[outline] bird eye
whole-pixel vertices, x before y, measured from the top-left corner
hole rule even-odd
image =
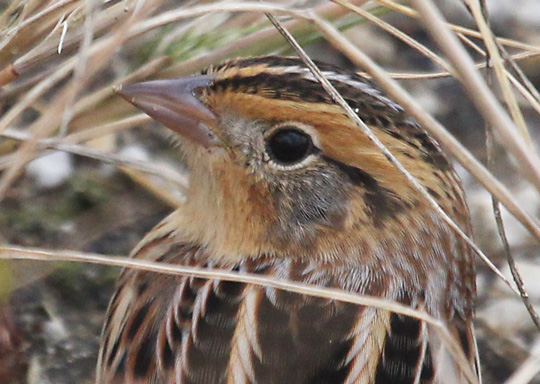
[[[313,143],[310,136],[301,130],[294,127],[283,127],[272,133],[272,135],[267,139],[266,150],[270,157],[279,164],[286,165],[291,165],[299,162],[305,159],[312,151],[313,147]]]

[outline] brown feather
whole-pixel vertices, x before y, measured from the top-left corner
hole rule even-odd
[[[201,267],[207,266],[253,273],[385,298],[424,310],[447,326],[460,342],[468,364],[473,368],[476,351],[472,330],[475,293],[474,267],[471,249],[410,186],[406,180],[345,115],[297,58],[264,57],[227,61],[204,72],[214,80],[193,94],[215,115],[218,123],[212,130],[224,145],[209,149],[183,138],[180,145],[192,174],[185,204],[145,237],[132,254],[135,258]],[[464,369],[457,364],[436,330],[419,320],[376,309],[238,283],[159,275],[154,273],[126,270],[121,276],[107,316],[98,366],[98,384],[127,383],[288,383],[435,384],[468,382]],[[466,233],[471,234],[468,212],[459,180],[436,142],[396,104],[364,78],[321,63],[321,70],[378,137]],[[267,149],[269,138],[284,127],[292,127],[310,140],[310,152],[296,164],[278,164]]]

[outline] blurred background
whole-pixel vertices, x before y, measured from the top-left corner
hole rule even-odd
[[[127,255],[141,237],[182,201],[182,191],[189,179],[168,132],[112,93],[114,85],[142,80],[189,75],[226,58],[267,54],[292,55],[292,51],[256,6],[265,4],[288,10],[308,10],[331,23],[399,81],[427,111],[431,113],[481,161],[487,163],[485,123],[456,79],[446,75],[432,59],[389,33],[360,12],[328,1],[279,1],[263,2],[148,0],[2,0],[0,10],[0,244],[51,250],[69,250],[110,255]],[[18,261],[0,257],[0,383],[92,383],[103,318],[119,268],[83,263]],[[479,259],[477,329],[485,383],[540,383],[540,335],[521,300]],[[485,5],[491,29],[522,70],[534,88],[540,85],[540,0],[486,0]],[[455,165],[464,183],[473,219],[476,242],[506,276],[511,277],[493,215],[491,196],[457,161]],[[533,305],[540,309],[540,245],[516,220],[503,210],[503,217],[511,250]],[[418,19],[408,11],[408,1],[349,1],[374,18],[388,24],[436,52],[440,52]],[[538,218],[539,191],[526,181],[502,144],[495,142],[491,158],[493,174],[509,187],[519,205]],[[312,25],[283,11],[277,15],[313,58],[358,71],[347,57],[328,43]],[[475,62],[483,64],[485,47],[482,40],[467,33],[477,27],[462,0],[443,0],[435,2],[448,21],[464,28],[461,33],[472,42],[466,46]],[[530,136],[531,149],[537,150],[540,139],[540,108],[532,90],[516,97]],[[496,81],[492,91],[500,98]]]

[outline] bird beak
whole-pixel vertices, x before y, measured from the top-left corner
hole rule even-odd
[[[212,76],[202,75],[184,78],[160,80],[126,85],[121,86],[115,89],[118,94],[157,121],[179,134],[196,142],[205,147],[221,146],[224,145],[212,130],[217,124],[217,119],[213,112],[204,105],[197,97],[195,93],[197,89],[209,86],[213,80]]]

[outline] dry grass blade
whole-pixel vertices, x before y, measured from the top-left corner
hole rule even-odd
[[[27,196],[38,196],[40,204],[54,194],[54,201],[62,200],[77,187],[81,177],[100,184],[99,193],[107,193],[103,203],[92,210],[119,204],[118,197],[122,199],[121,218],[115,217],[104,223],[109,234],[128,222],[122,215],[143,206],[157,216],[181,204],[188,180],[176,150],[168,150],[169,138],[158,129],[143,127],[151,120],[114,95],[112,90],[115,85],[149,79],[189,75],[207,66],[231,57],[263,55],[288,50],[280,34],[264,17],[265,12],[285,19],[282,24],[304,48],[311,42],[324,40],[343,54],[375,81],[441,143],[447,152],[452,155],[540,241],[540,221],[526,213],[526,205],[516,200],[505,186],[490,172],[392,79],[426,79],[440,77],[460,77],[462,69],[451,63],[452,55],[441,56],[437,50],[427,48],[405,33],[422,15],[415,10],[391,0],[366,1],[266,2],[249,1],[177,2],[170,0],[45,0],[14,0],[0,16],[0,30],[5,38],[0,43],[0,85],[0,101],[5,112],[0,118],[0,196],[9,191],[3,207],[20,206],[14,217],[38,216],[34,211],[26,212]],[[227,271],[191,268],[99,255],[6,246],[0,248],[0,258],[48,261],[55,268],[63,261],[111,265],[170,274],[181,274],[267,286],[303,294],[375,307],[418,318],[425,333],[437,332],[460,361],[461,355],[454,339],[441,323],[422,312],[395,303],[345,292]],[[415,68],[389,75],[348,40],[357,36],[344,34],[343,30],[353,26],[372,27],[366,20],[391,35],[387,40],[390,47],[409,50],[409,45],[444,70],[427,74],[425,67],[412,74]],[[514,40],[498,38],[487,29],[480,32],[441,21],[484,57],[478,38],[495,44],[501,59],[502,82],[508,80],[540,116],[540,96],[513,62],[540,55],[540,48]],[[36,161],[20,181],[13,184],[27,163],[56,151],[62,151],[94,159],[98,162],[67,156],[72,174],[56,189],[42,188],[36,168],[52,157]],[[505,384],[524,384],[539,372],[539,355],[532,355]],[[512,150],[530,161],[528,173],[540,188],[540,172],[524,139]],[[87,236],[77,216],[61,218],[62,230],[75,227],[78,238]],[[88,244],[75,241],[66,244],[32,243],[47,247],[89,249]],[[471,240],[467,240],[500,279],[513,286]],[[525,133],[518,104],[507,97],[508,106],[513,104],[512,117]],[[153,161],[137,161],[120,154],[130,152]],[[396,14],[400,19],[378,17],[380,10]],[[101,163],[113,164],[129,177],[124,177]],[[30,218],[30,222],[49,223],[49,216]],[[21,6],[22,11],[12,17],[6,10]],[[528,297],[518,277],[516,281],[522,297]],[[145,11],[133,18],[134,8],[142,5]],[[138,227],[128,234],[137,240],[141,235]],[[486,63],[471,63],[475,69],[486,68]],[[102,253],[128,253],[107,248]],[[486,302],[477,305],[481,316]],[[416,92],[428,84],[413,85]],[[523,103],[523,112],[530,112],[529,105]],[[396,159],[381,146],[382,151],[391,159]],[[7,226],[3,232],[18,231]],[[529,288],[533,303],[535,289]],[[144,188],[132,188],[133,181]],[[323,79],[314,67],[314,76]],[[57,136],[61,126],[65,136]],[[512,123],[512,135],[518,136]],[[165,158],[166,166],[157,161]],[[479,24],[485,21],[477,14]],[[149,190],[157,199],[147,196]],[[528,288],[527,274],[522,270]],[[491,293],[487,300],[496,300]],[[520,306],[519,299],[511,297]]]
[[[522,209],[505,186],[496,179],[484,166],[439,123],[422,109],[399,84],[395,82],[392,78],[366,55],[352,44],[330,25],[314,17],[311,21],[316,24],[328,41],[341,51],[358,66],[362,68],[378,83],[421,124],[427,130],[437,138],[449,153],[456,157],[463,166],[516,217],[533,236],[540,241],[540,223]],[[489,260],[484,259],[491,269],[497,270]],[[496,272],[499,277],[500,272]],[[518,292],[513,288],[514,292]]]
[[[71,11],[67,10],[61,13],[56,25],[44,39],[39,44],[35,41],[28,51],[17,58],[13,64],[14,68],[18,75],[23,75],[28,72],[35,70],[59,56],[67,56],[80,48],[80,43],[84,40],[85,32],[84,23],[89,22],[85,15],[88,8],[86,4],[90,4],[89,0],[86,0]],[[99,36],[111,29],[111,26],[120,21],[125,21],[132,12],[124,4],[117,4],[107,8],[99,13],[99,17],[92,21],[92,34]],[[137,0],[131,0],[132,3]],[[95,7],[99,7],[97,3]],[[94,12],[98,12],[97,8]]]
[[[126,158],[122,156],[100,151],[80,145],[65,143],[62,140],[50,139],[35,142],[36,146],[46,149],[53,149],[81,156],[98,160],[118,166],[123,167],[128,167],[158,176],[175,184],[184,191],[188,185],[186,176],[179,173],[168,168],[160,167],[150,164],[145,161],[140,161]],[[34,140],[31,137],[23,133],[15,131],[6,131],[1,135],[7,138],[25,142]]]
[[[372,306],[408,316],[414,317],[436,327],[445,327],[442,323],[425,312],[418,311],[412,308],[393,301],[383,299],[376,297],[354,294],[336,288],[324,288],[309,284],[299,283],[248,273],[210,268],[203,268],[183,266],[161,262],[155,262],[120,256],[115,256],[69,251],[63,251],[57,250],[53,251],[8,245],[0,245],[0,259],[23,260],[80,262],[114,266],[152,272],[175,275],[187,275],[199,278],[239,282],[261,286],[266,286],[288,291],[329,299],[333,299],[360,305]]]
[[[540,103],[540,93],[523,72],[521,68],[516,64],[516,58],[509,54],[508,53],[505,47],[501,45],[497,42],[498,49],[500,50],[503,55],[506,62],[510,64],[510,65],[517,75],[521,83],[518,82],[519,85],[523,84],[524,88],[526,88],[528,94],[538,103]],[[510,77],[511,81],[513,77]],[[514,85],[516,84],[512,82]]]
[[[413,80],[432,79],[449,77],[453,76],[449,71],[442,71],[441,72],[419,73],[416,72],[412,73],[398,73],[388,72],[391,78],[398,80]],[[519,83],[517,79],[510,73],[506,71],[507,75],[512,83],[520,92],[533,106],[538,105],[538,100],[540,100],[527,86],[527,88]],[[533,57],[540,56],[540,53],[536,52],[524,52],[509,56],[507,60],[516,61],[528,59]],[[472,48],[483,55],[486,54],[481,49],[463,34],[457,35],[468,45],[476,48]],[[474,67],[480,70],[486,68],[486,63],[477,63]],[[362,73],[365,77],[370,75]],[[533,98],[531,102],[531,97]]]
[[[531,85],[529,84],[524,85],[513,75],[509,71],[505,69],[505,76],[509,79],[512,84],[529,103],[535,110],[540,115],[540,100],[537,95],[533,94],[531,91]],[[464,35],[459,34],[460,39],[477,52],[486,58],[486,52]],[[521,74],[520,79],[528,82],[528,80]],[[488,68],[485,64],[480,67],[476,65],[477,68]],[[512,57],[508,57],[509,61],[515,64]]]
[[[115,81],[110,85],[80,99],[73,107],[73,117],[92,109],[99,103],[103,101],[108,97],[112,96],[114,88],[119,85],[143,80],[155,74],[170,64],[169,58],[165,56],[161,56],[150,61],[128,75]]]
[[[508,204],[507,208],[540,240],[540,227],[538,223],[516,204],[509,191],[498,181],[450,134],[434,119],[428,114],[393,80],[369,58],[348,41],[330,25],[314,17],[311,21],[316,24],[329,41],[334,43],[336,47],[347,55],[353,62],[361,67],[385,89],[396,100],[447,148],[449,152],[456,156],[465,167],[488,189],[496,196],[502,196],[501,200]],[[503,281],[517,294],[518,292],[496,267],[469,238],[467,241],[475,250],[494,273]]]
[[[415,10],[392,0],[377,0],[375,1],[389,8],[412,18],[418,18],[421,16]],[[540,51],[540,47],[520,42],[515,40],[503,38],[497,38],[496,41],[501,44],[510,47],[532,52],[539,53]],[[480,32],[461,26],[449,23],[445,23],[446,26],[456,33],[460,33],[472,37],[482,39],[482,35]]]
[[[517,130],[513,122],[499,103],[476,69],[472,60],[458,40],[447,27],[443,18],[433,4],[426,0],[413,0],[413,4],[417,7],[425,25],[459,74],[459,79],[470,95],[471,99],[484,118],[493,126],[501,140],[520,166],[523,173],[540,192],[540,158],[530,150],[524,139],[514,134]]]
[[[86,15],[83,27],[83,36],[79,51],[77,64],[74,71],[72,81],[69,88],[68,99],[64,105],[62,119],[59,131],[59,136],[65,136],[67,133],[67,126],[69,123],[73,114],[72,107],[74,100],[86,81],[86,69],[89,56],[89,49],[94,36],[94,19],[97,8],[97,4],[96,0],[87,0],[85,11]],[[59,52],[61,52],[61,47],[63,39],[60,40]]]
[[[24,110],[34,103],[44,93],[51,88],[70,73],[72,69],[72,67],[76,62],[76,58],[72,58],[64,63],[62,67],[41,81],[25,94],[23,98],[0,119],[0,133],[6,130]]]
[[[60,141],[61,143],[72,144],[82,143],[88,141],[107,135],[113,134],[123,130],[131,128],[135,126],[150,122],[152,120],[147,114],[141,113],[114,122],[88,128],[84,130],[68,135]]]
[[[175,181],[172,188],[163,181],[171,181],[173,180],[163,178],[161,174],[151,174],[135,168],[130,165],[121,167],[121,170],[125,173],[132,179],[152,193],[167,205],[173,208],[179,208],[184,202],[188,184],[188,179],[187,175],[177,175],[179,176]],[[154,179],[157,177],[163,182],[158,182]]]
[[[518,270],[510,248],[504,227],[502,216],[500,210],[500,205],[498,201],[493,198],[493,208],[499,234],[500,237],[503,243],[504,251],[513,278],[515,282],[521,298],[535,326],[540,330],[540,319],[531,302],[528,294],[525,289],[523,280]]]
[[[26,19],[21,16],[21,21],[11,28],[8,28],[4,33],[5,37],[0,45],[0,65],[2,68],[12,62],[14,55],[20,52],[24,52],[28,48],[34,46],[52,31],[58,24],[58,18],[70,12],[75,8],[77,0],[61,0],[53,3]],[[4,12],[7,16],[8,11]]]
[[[57,97],[55,101],[48,106],[44,114],[30,127],[30,131],[34,133],[33,139],[25,141],[17,153],[15,160],[7,171],[0,177],[0,202],[5,195],[7,189],[11,183],[20,173],[22,169],[32,157],[39,139],[47,136],[60,125],[59,116],[63,116],[63,112],[73,96],[79,92],[86,81],[80,81],[81,77],[77,77],[71,80],[73,86],[63,90]],[[104,45],[98,53],[94,52],[90,54],[84,74],[87,80],[107,63],[107,59],[113,54],[115,49],[127,38],[126,32],[137,19],[150,11],[151,6],[136,8],[131,17],[121,26],[116,30],[114,34]]]
[[[304,62],[326,91],[334,100],[338,104],[341,106],[348,116],[377,147],[385,156],[407,179],[414,187],[434,208],[449,225],[478,253],[482,256],[482,252],[476,245],[442,209],[434,199],[429,195],[425,189],[404,167],[396,158],[373,133],[369,127],[365,124],[347,103],[344,99],[296,41],[283,27],[273,15],[267,14],[268,17]],[[447,346],[455,362],[458,363],[470,383],[478,383],[477,379],[468,363],[463,351],[454,342]],[[495,273],[504,279],[500,271],[493,266]],[[510,289],[514,287],[509,284]]]
[[[306,17],[303,11],[291,9],[286,7],[275,5],[271,5],[249,2],[231,2],[229,3],[220,3],[208,5],[203,5],[185,9],[178,9],[163,13],[154,17],[136,24],[129,32],[130,38],[132,38],[159,27],[188,18],[193,18],[206,15],[213,13],[232,12],[276,13],[302,19]]]
[[[103,14],[112,15],[121,19],[120,25],[125,24],[128,17],[139,3],[149,7],[157,6],[158,2],[131,1],[127,6],[119,3],[103,8],[98,21],[92,20],[92,12],[88,12],[84,22],[83,32],[75,31],[70,38],[63,40],[58,29],[68,24],[68,15],[82,16],[84,9],[96,9],[96,2],[63,1],[45,6],[36,14],[23,19],[19,26],[26,28],[36,22],[47,20],[56,20],[54,32],[63,42],[64,52],[68,47],[72,49],[82,42],[79,48],[83,54],[65,59],[60,66],[46,76],[44,71],[42,79],[30,91],[22,93],[22,98],[0,120],[0,133],[11,125],[31,106],[35,106],[38,99],[72,73],[71,86],[68,91],[43,110],[46,114],[33,126],[36,130],[35,141],[39,142],[55,129],[56,116],[63,115],[60,125],[62,134],[67,134],[68,123],[72,122],[70,129],[88,125],[89,119],[95,119],[96,114],[92,111],[110,95],[113,85],[99,90],[75,103],[73,107],[69,107],[74,97],[83,86],[81,79],[90,77],[92,71],[85,71],[85,65],[76,65],[86,63],[88,57],[103,59],[108,48],[118,46],[118,34],[104,37],[90,45],[94,31],[100,32],[108,24],[101,21]],[[132,39],[144,31],[149,31],[163,25],[186,18],[212,13],[232,11],[250,12],[273,9],[298,16],[302,14],[283,7],[262,7],[258,4],[233,2],[226,4],[217,4],[199,7],[180,7],[178,12],[166,12],[157,17],[146,19],[142,16],[139,23],[131,16],[129,32],[121,36],[123,41]],[[0,192],[5,193],[6,189],[19,174],[22,168],[31,157],[37,157],[35,150],[40,148],[27,139],[16,155],[10,157],[10,167],[0,180]],[[53,49],[57,44],[55,39],[47,39],[17,59],[14,67],[20,72],[25,72],[51,57],[57,50]],[[116,83],[131,81],[151,75],[161,70],[169,64],[168,59],[163,57],[145,65],[124,79],[119,79]],[[321,11],[330,18],[339,16],[345,13],[341,8],[331,4],[327,4],[321,7]],[[106,129],[99,129],[85,136],[105,134]],[[125,104],[120,104],[121,108],[108,118],[115,118],[122,108],[127,108]],[[4,95],[12,94],[18,87],[10,87]],[[6,73],[10,76],[14,73],[11,65]],[[75,137],[70,137],[66,143],[74,141]],[[115,26],[115,32],[124,27]],[[104,121],[108,117],[100,113]],[[59,16],[60,11],[66,12]],[[74,148],[81,153],[80,148]],[[82,114],[82,119],[77,118]],[[120,124],[115,127],[120,129]]]
[[[48,261],[63,261],[101,264],[174,275],[186,275],[199,278],[238,282],[279,289],[285,291],[360,305],[373,307],[416,318],[426,323],[439,335],[453,357],[466,368],[466,359],[456,339],[440,321],[430,316],[425,312],[419,311],[395,302],[365,295],[353,294],[339,289],[329,288],[324,288],[314,285],[292,282],[253,274],[209,268],[202,268],[181,266],[160,262],[154,262],[123,257],[64,251],[50,251],[12,246],[0,246],[0,259]],[[471,384],[479,384],[469,367],[466,372]]]
[[[489,57],[492,62],[497,76],[498,82],[502,90],[503,96],[515,124],[522,137],[528,145],[531,151],[534,151],[530,135],[523,116],[517,102],[505,72],[505,66],[492,33],[482,13],[479,2],[466,0],[465,1],[472,13],[483,37],[483,39],[489,53]]]
[[[279,34],[274,27],[269,27],[239,39],[228,46],[223,48],[218,48],[211,52],[195,56],[194,58],[183,61],[173,65],[162,73],[164,77],[184,76],[190,74],[204,66],[214,64],[220,60],[237,56],[256,55],[263,54],[274,51],[281,44],[278,42]],[[342,16],[346,13],[344,9],[334,4],[326,3],[314,8],[314,12],[327,20],[334,20]],[[301,34],[312,28],[304,19],[292,19],[285,23],[286,27],[296,35]],[[361,4],[367,2],[364,0],[351,1],[352,4]],[[264,46],[264,51],[260,49]]]
[[[505,255],[513,278],[522,300],[533,322],[540,331],[540,320],[530,301],[529,297],[524,287],[524,283],[518,270],[509,244],[500,208],[500,204],[492,195],[492,206],[499,236],[503,245],[503,251]],[[490,169],[494,169],[494,146],[493,144],[494,138],[493,132],[490,126],[486,123],[486,146],[488,166]],[[487,75],[487,82],[490,87],[492,84],[492,66],[488,55],[486,55]]]
[[[510,378],[503,383],[505,384],[526,384],[531,383],[540,372],[540,353],[537,353],[530,356],[520,367],[520,368],[513,373]]]
[[[437,64],[448,73],[454,77],[453,69],[446,61],[424,45],[415,40],[405,33],[385,22],[379,18],[366,11],[361,8],[354,5],[347,1],[341,0],[333,0],[334,3],[338,4],[368,20],[415,49]]]

